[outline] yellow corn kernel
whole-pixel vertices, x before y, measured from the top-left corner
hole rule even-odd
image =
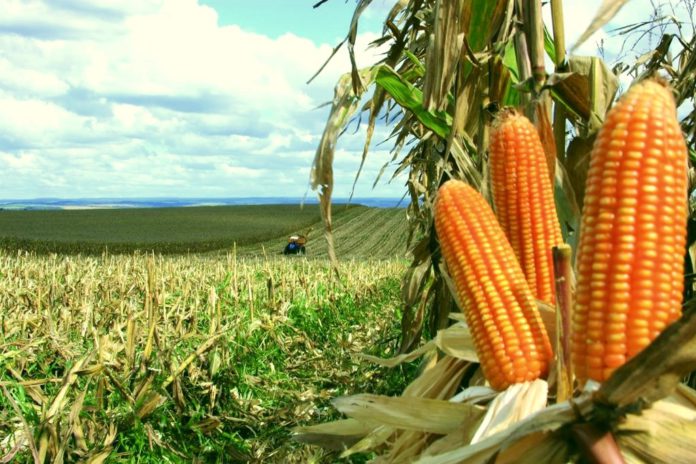
[[[451,180],[445,183],[439,190],[435,206],[435,226],[443,257],[453,281],[471,332],[484,375],[493,388],[501,390],[512,384],[532,380],[547,375],[550,361],[553,355],[549,340],[529,286],[509,244],[492,210],[480,194],[464,182]]]
[[[591,153],[586,191],[601,192],[615,189],[613,201],[598,195],[586,196],[577,257],[578,271],[576,302],[572,319],[572,362],[576,376],[582,385],[588,378],[602,382],[618,367],[645,348],[660,331],[679,316],[683,281],[682,269],[686,235],[687,149],[679,127],[674,100],[669,89],[660,82],[649,80],[633,86],[608,113]],[[596,291],[598,287],[609,291]]]
[[[553,274],[552,247],[563,243],[556,210],[546,157],[537,129],[526,117],[513,110],[505,110],[492,126],[490,141],[490,166],[492,195],[497,217],[513,249],[536,298],[554,305],[555,301],[555,284]]]

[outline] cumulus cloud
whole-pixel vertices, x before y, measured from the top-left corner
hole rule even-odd
[[[0,147],[0,197],[19,198],[46,196],[64,197],[181,196],[301,196],[307,191],[309,168],[329,110],[316,108],[333,98],[333,86],[340,74],[348,71],[349,62],[343,50],[309,86],[306,82],[330,54],[334,44],[317,44],[296,31],[272,38],[245,30],[243,25],[219,26],[216,10],[191,0],[4,0],[0,24]],[[336,160],[336,196],[347,196],[361,158],[363,136],[346,134],[340,142]],[[372,180],[391,156],[385,147],[375,146],[367,162],[356,196],[400,196],[403,192],[403,180],[371,190]],[[378,36],[373,32],[395,0],[375,0],[365,15],[366,28],[361,26],[357,47],[359,66],[376,61],[380,50],[365,51],[366,45]],[[570,44],[588,24],[601,0],[589,0],[580,7],[566,4]],[[600,30],[585,46],[594,55],[596,44],[607,35]],[[378,128],[375,144],[389,135],[384,128]]]
[[[656,8],[658,16],[671,15],[674,19],[688,23],[694,18],[689,19],[689,13],[681,1],[657,0],[633,0],[625,4],[604,28],[598,30],[573,52],[579,55],[596,55],[601,52],[605,59],[610,63],[623,58],[627,55],[631,58],[646,52],[657,45],[656,38],[660,37],[660,30],[656,29],[647,34],[636,33],[631,35],[620,32],[619,28],[630,25],[634,25],[648,21]],[[588,27],[603,2],[602,0],[586,0],[582,2],[564,2],[565,32],[567,46],[572,47],[576,45],[579,37]],[[551,25],[551,15],[550,6],[547,2],[543,11],[546,23]]]
[[[6,0],[0,20],[0,124],[1,197],[74,196],[211,196],[304,195],[311,161],[328,109],[316,109],[332,97],[334,81],[349,66],[346,56],[338,56],[310,87],[304,84],[330,54],[332,44],[318,44],[290,32],[275,39],[246,31],[241,26],[219,26],[216,11],[193,0],[50,0]],[[362,33],[359,40],[358,53],[376,36]],[[374,59],[374,54],[361,53],[362,65]]]

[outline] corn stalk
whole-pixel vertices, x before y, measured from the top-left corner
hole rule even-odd
[[[413,260],[402,285],[405,308],[402,321],[401,353],[411,352],[426,332],[436,337],[414,353],[422,354],[435,346],[446,354],[439,362],[470,361],[470,341],[458,323],[448,328],[456,306],[433,227],[433,210],[436,191],[447,179],[461,179],[472,185],[490,200],[488,173],[488,140],[492,118],[502,107],[517,107],[536,123],[555,185],[555,198],[566,248],[558,263],[564,277],[563,292],[570,294],[573,262],[589,156],[596,135],[619,90],[619,73],[627,71],[636,81],[657,73],[666,76],[675,90],[678,104],[690,109],[681,120],[692,160],[696,159],[695,115],[693,90],[696,66],[693,20],[691,35],[672,16],[655,14],[652,21],[619,32],[629,34],[664,24],[658,47],[629,64],[612,68],[597,56],[567,55],[561,1],[550,1],[553,37],[541,18],[541,0],[406,0],[397,2],[385,21],[383,35],[374,45],[390,44],[385,59],[371,67],[375,96],[361,108],[369,117],[363,162],[377,121],[382,115],[391,128],[393,177],[405,173]],[[507,432],[486,437],[485,430],[503,430],[503,425],[490,428],[485,417],[455,425],[445,433],[430,422],[417,430],[400,431],[393,428],[393,411],[387,408],[367,417],[356,417],[350,401],[338,401],[338,408],[364,425],[359,434],[353,422],[297,431],[302,436],[335,436],[336,432],[362,436],[345,454],[376,448],[388,442],[391,446],[380,462],[402,462],[420,455],[420,462],[482,462],[495,456],[504,463],[525,456],[524,462],[564,462],[581,449],[589,461],[603,454],[621,459],[618,447],[626,455],[676,462],[688,455],[683,435],[672,431],[683,419],[694,420],[692,410],[677,410],[659,402],[666,397],[695,406],[693,392],[679,390],[677,381],[696,367],[689,350],[693,342],[693,309],[680,322],[624,368],[619,369],[597,393],[585,391],[570,404],[561,400],[573,394],[566,356],[559,357],[554,387],[558,404],[515,426],[509,418]],[[608,23],[626,1],[606,0],[580,41]],[[553,315],[547,329],[567,351],[567,320],[557,327]],[[439,385],[438,364],[425,372],[413,383]],[[458,367],[470,388],[476,388],[478,380],[471,365]],[[688,243],[691,257],[696,257],[696,220],[691,220]],[[546,396],[546,391],[532,385],[528,391],[518,392],[514,398]],[[634,434],[654,419],[661,423],[652,433]],[[414,357],[404,354],[388,362],[395,364]],[[671,446],[654,446],[659,438],[670,439]],[[652,406],[644,421],[634,414]],[[317,152],[316,167],[330,154]],[[687,259],[687,267],[693,280],[694,259]],[[692,12],[693,0],[680,1]],[[659,372],[648,372],[664,358]],[[409,420],[418,421],[417,407]],[[495,399],[489,406],[489,412],[498,406]],[[453,415],[457,406],[444,406]],[[554,67],[548,71],[545,54]],[[450,354],[466,351],[464,358]],[[568,300],[561,309],[568,315]],[[443,335],[458,330],[455,338]],[[667,343],[680,347],[670,352]],[[459,344],[442,343],[456,338]],[[371,406],[382,400],[370,398]]]

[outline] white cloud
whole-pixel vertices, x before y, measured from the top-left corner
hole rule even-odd
[[[32,170],[36,167],[36,162],[37,160],[35,155],[28,153],[20,153],[16,155],[4,153],[0,153],[0,159],[6,166],[10,168],[21,172],[25,171]]]
[[[657,45],[654,34],[642,36],[638,34],[630,37],[619,33],[619,27],[637,24],[649,20],[655,6],[660,7],[664,15],[672,15],[682,21],[689,21],[688,13],[680,2],[667,0],[631,0],[625,4],[605,27],[597,31],[573,52],[579,55],[597,55],[601,48],[606,60],[610,62],[627,54],[633,58],[637,55],[644,53]],[[602,0],[586,0],[582,2],[564,2],[564,23],[566,43],[569,49],[577,44],[577,40],[588,27],[603,2]],[[551,18],[550,5],[547,3],[543,11],[546,24],[551,25]]]
[[[328,57],[334,44],[316,44],[295,30],[274,39],[244,30],[243,26],[219,26],[215,10],[190,0],[4,0],[0,24],[0,197],[76,196],[301,196],[306,192],[311,161],[325,123],[328,108],[315,109],[333,98],[333,86],[341,73],[348,71],[349,62],[344,49],[309,86],[305,83]],[[347,196],[360,161],[364,134],[352,135],[348,132],[339,142],[336,164],[336,196]],[[356,196],[398,196],[404,191],[401,180],[372,192],[371,187],[374,177],[391,155],[378,145],[389,133],[379,127]],[[578,2],[566,2],[567,33],[570,44],[586,28],[601,0],[591,0],[578,7]],[[356,48],[360,67],[375,61],[380,50],[363,51],[378,34],[361,31]],[[378,24],[396,0],[376,0],[364,16],[368,24]],[[601,31],[587,43],[587,52],[594,54],[596,42],[607,35]]]
[[[5,0],[0,25],[0,159],[5,167],[0,172],[1,197],[54,196],[109,196],[302,195],[306,189],[311,160],[322,129],[327,109],[315,110],[321,103],[332,98],[334,81],[349,66],[345,52],[340,53],[310,87],[304,84],[330,54],[331,49],[289,32],[275,39],[246,31],[238,26],[219,27],[215,11],[192,0],[98,0]],[[357,52],[376,36],[363,33]],[[361,62],[373,60],[373,53],[361,54]]]
[[[241,166],[235,166],[228,164],[221,164],[216,167],[224,173],[235,177],[239,176],[245,178],[263,178],[266,171],[259,169],[253,169]]]

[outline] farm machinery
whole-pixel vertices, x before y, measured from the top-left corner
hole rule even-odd
[[[283,255],[296,255],[300,254],[304,255],[306,252],[305,245],[307,241],[307,237],[304,235],[295,234],[288,237],[288,242],[283,251]]]

